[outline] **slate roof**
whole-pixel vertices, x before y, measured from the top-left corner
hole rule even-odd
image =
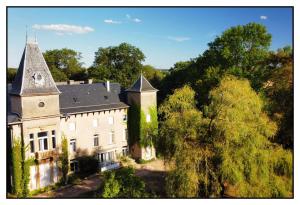
[[[141,74],[139,78],[131,87],[132,88],[130,88],[125,91],[131,92],[135,92],[150,91],[159,91],[153,87],[145,77]]]
[[[10,96],[8,95],[8,91],[7,93],[7,123],[9,124],[20,123],[20,119],[17,114],[13,114],[11,111],[11,105]],[[8,84],[7,86],[7,90],[10,91],[12,87],[11,84]]]
[[[37,43],[28,43],[27,41],[15,79],[12,85],[11,95],[12,94],[24,96],[26,95],[41,94],[57,94],[60,92],[57,88],[47,65],[41,51],[40,50]],[[34,78],[34,74],[41,74],[44,83],[41,85],[36,84]]]
[[[67,115],[65,114],[79,113],[91,111],[95,111],[106,110],[129,107],[125,102],[124,90],[121,90],[120,84],[116,83],[110,83],[110,92],[107,92],[106,85],[105,83],[96,83],[94,84],[90,84],[68,85],[59,85],[58,88],[61,93],[59,97],[60,103],[60,110],[62,114]]]
[[[70,114],[90,112],[96,111],[109,110],[129,107],[125,102],[125,92],[121,89],[120,84],[116,83],[110,83],[110,92],[107,92],[106,85],[105,83],[96,83],[94,84],[89,84],[67,85],[59,85],[57,86],[60,92],[59,99],[60,109],[60,113],[65,116]],[[20,118],[15,114],[11,113],[10,98],[8,94],[7,99],[7,118],[8,124],[20,122]],[[8,84],[7,89],[9,94],[11,89],[11,84]]]

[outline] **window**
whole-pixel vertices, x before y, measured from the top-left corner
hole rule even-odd
[[[123,156],[127,156],[128,154],[128,147],[126,146],[124,147],[122,147],[122,154]]]
[[[108,152],[108,157],[107,161],[113,161],[114,159],[114,152],[112,151],[110,152]]]
[[[48,132],[39,132],[38,135],[39,147],[39,151],[43,151],[48,150]]]
[[[123,141],[127,141],[128,137],[128,131],[129,130],[125,129],[123,131]]]
[[[78,170],[78,161],[72,160],[70,162],[70,170],[73,172],[77,172]]]
[[[115,143],[115,136],[114,131],[111,131],[109,134],[109,144],[111,144]]]
[[[150,122],[151,121],[151,117],[148,113],[146,117],[146,122]]]
[[[99,140],[98,135],[94,135],[94,146],[99,146]]]
[[[53,130],[51,131],[52,137],[52,148],[55,149],[56,147],[56,137],[55,130]]]
[[[30,134],[29,136],[30,140],[30,152],[33,153],[35,152],[34,143],[34,134]]]
[[[108,119],[108,122],[111,126],[114,122],[114,118],[110,116]]]
[[[123,122],[127,122],[127,115],[125,115],[127,114],[123,115]]]
[[[70,122],[69,125],[69,130],[71,131],[75,131],[76,128],[75,123],[76,122]]]
[[[76,152],[76,139],[71,139],[70,142],[70,148],[72,152]]]
[[[98,125],[98,120],[97,119],[93,119],[93,124],[92,122],[93,127],[97,127]]]

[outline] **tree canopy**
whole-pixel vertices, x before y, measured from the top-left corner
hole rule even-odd
[[[108,79],[119,83],[126,88],[130,86],[136,80],[142,69],[142,63],[145,59],[143,52],[138,48],[131,45],[127,43],[122,43],[117,46],[111,46],[106,48],[100,47],[96,53],[95,51],[95,59],[93,65],[89,70],[89,75],[94,78],[98,80],[104,80]]]
[[[65,81],[69,79],[78,80],[84,80],[86,77],[85,70],[82,66],[82,62],[80,62],[81,57],[81,53],[71,49],[63,48],[64,49],[59,49],[47,50],[47,51],[43,53],[45,60],[50,70],[55,81]]]

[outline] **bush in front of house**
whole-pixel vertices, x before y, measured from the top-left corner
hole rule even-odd
[[[77,158],[79,168],[79,172],[78,173],[80,177],[84,177],[88,176],[97,172],[98,168],[98,161],[95,157],[91,156],[81,156]]]
[[[124,167],[113,171],[109,171],[105,172],[104,183],[103,182],[102,192],[101,196],[104,198],[146,198],[150,197],[149,193],[146,192],[145,188],[145,184],[141,178],[137,176],[135,176],[135,172],[133,168],[131,167]]]

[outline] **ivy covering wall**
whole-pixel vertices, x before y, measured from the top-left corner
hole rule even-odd
[[[150,122],[146,122],[146,115],[142,109],[138,106],[134,103],[130,108],[128,112],[128,116],[129,122],[128,120],[129,142],[130,147],[136,143],[140,146],[142,147],[153,146],[154,144],[154,140],[157,135],[158,131],[157,110],[156,106],[152,106],[148,108],[148,112],[150,116],[151,120]]]
[[[60,163],[60,167],[62,171],[62,179],[61,179],[63,184],[66,184],[68,180],[69,165],[68,147],[68,142],[66,137],[64,136],[63,135],[61,143],[62,147],[62,154],[60,156],[60,160],[59,158]]]
[[[30,178],[30,165],[35,162],[34,161],[33,159],[27,159],[26,161],[25,154],[26,148],[24,145],[24,141],[19,138],[14,138],[12,148],[12,161],[13,179],[12,190],[15,195],[20,198],[22,197],[26,197],[29,195],[29,191],[28,186]]]

